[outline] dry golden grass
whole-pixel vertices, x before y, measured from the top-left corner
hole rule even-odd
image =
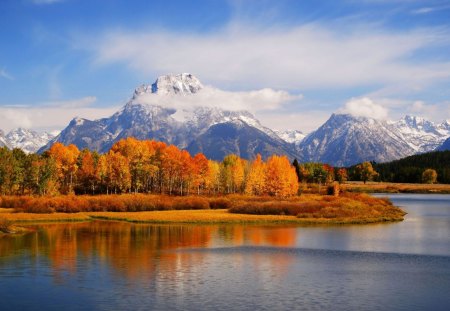
[[[75,213],[77,214],[71,213],[72,214],[64,213],[38,214],[34,213],[15,213],[10,209],[6,209],[0,208],[0,218],[10,220],[16,222],[50,222],[57,221],[55,222],[82,221],[88,221],[92,219],[88,214],[84,213]]]
[[[96,219],[120,220],[134,222],[161,223],[268,223],[325,224],[368,223],[403,220],[404,212],[391,204],[388,200],[372,197],[365,194],[347,193],[339,197],[318,195],[304,195],[283,200],[276,199],[272,197],[259,197],[236,195],[217,198],[191,197],[182,197],[174,198],[140,195],[136,196],[128,195],[122,197],[118,196],[84,197],[79,198],[80,202],[89,202],[90,206],[75,206],[78,198],[72,197],[41,198],[8,198],[10,204],[15,205],[16,209],[6,208],[0,208],[0,218],[16,222],[85,221]],[[113,200],[119,198],[126,208],[108,210],[102,205],[106,202],[110,208]],[[144,210],[154,205],[159,207],[163,202],[169,204],[170,210]],[[26,202],[34,213],[25,212],[18,202]],[[30,203],[41,201],[45,209],[38,208],[38,213]],[[55,204],[59,204],[57,210],[69,210],[65,213],[53,212]],[[53,207],[46,213],[42,213],[48,206]],[[219,209],[209,209],[210,205]],[[73,212],[80,209],[83,212]],[[230,209],[223,209],[227,205]]]
[[[89,213],[94,219],[117,220],[141,223],[156,223],[160,224],[165,223],[214,224],[280,224],[359,224],[392,221],[399,221],[403,220],[403,215],[385,216],[375,216],[358,218],[352,217],[328,218],[313,218],[315,217],[299,218],[294,216],[280,215],[261,215],[239,214],[230,213],[226,210],[182,210],[178,211],[166,211],[144,212],[120,212],[116,213],[106,212],[101,212]]]
[[[435,193],[450,194],[450,184],[420,184],[398,183],[376,182],[368,182],[365,184],[362,182],[348,182],[343,185],[343,188],[347,191],[355,192],[378,193]]]

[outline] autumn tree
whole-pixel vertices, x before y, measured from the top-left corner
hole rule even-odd
[[[426,169],[422,174],[422,182],[428,184],[433,184],[437,182],[437,172],[433,169]]]
[[[335,179],[334,169],[331,165],[327,164],[324,164],[323,167],[324,170],[326,175],[325,180],[326,183],[328,184],[332,183]]]
[[[85,149],[80,152],[78,163],[77,177],[78,185],[81,191],[86,194],[88,191],[94,194],[96,189],[97,184],[99,180],[97,173],[97,168],[99,157],[97,153],[92,153],[87,149]]]
[[[60,188],[63,193],[72,193],[78,167],[77,160],[80,152],[76,146],[72,144],[68,146],[64,146],[63,144],[59,143],[54,143],[47,154],[55,160],[59,183],[60,183]]]
[[[220,192],[220,181],[221,183],[220,174],[220,164],[217,162],[212,160],[208,160],[208,174],[206,180],[206,187],[209,191],[209,192],[214,194]]]
[[[221,176],[222,182],[224,186],[228,193],[235,193],[241,191],[244,183],[244,173],[245,161],[233,153],[229,155],[225,156],[221,166]]]
[[[344,168],[339,168],[337,171],[336,175],[337,177],[337,181],[340,183],[345,183],[348,179],[348,174],[346,169]]]
[[[265,184],[266,166],[262,159],[260,154],[258,154],[255,160],[251,162],[250,167],[245,186],[245,194],[252,195],[263,195],[265,188]]]
[[[131,175],[129,170],[129,166],[128,159],[119,153],[117,152],[113,152],[110,150],[106,155],[105,162],[106,160],[106,172],[108,184],[108,187],[112,189],[114,193],[127,192],[131,187]]]
[[[357,173],[362,181],[364,182],[364,184],[368,181],[374,180],[372,179],[377,176],[378,176],[378,173],[374,170],[372,165],[371,162],[366,161],[356,166],[356,169]]]
[[[266,193],[272,196],[287,197],[292,196],[297,194],[298,190],[298,179],[296,174],[295,169],[290,163],[286,156],[281,156],[273,155],[268,159],[266,164],[265,185],[265,193]]]
[[[208,179],[210,175],[210,171],[209,173],[210,168],[208,159],[202,154],[200,153],[196,155],[195,155],[193,159],[192,160],[194,177],[193,184],[197,191],[197,193],[199,196],[202,190],[207,188],[208,183]]]

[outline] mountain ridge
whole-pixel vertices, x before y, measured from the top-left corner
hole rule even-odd
[[[358,117],[347,114],[332,114],[329,119],[316,130],[306,135],[298,130],[275,131],[263,125],[253,114],[246,110],[233,110],[196,104],[196,96],[207,88],[193,74],[184,73],[180,74],[160,76],[152,83],[138,86],[124,106],[111,116],[95,120],[76,117],[60,133],[45,144],[45,140],[39,141],[45,145],[38,152],[43,152],[56,142],[77,145],[79,149],[87,148],[101,152],[107,152],[116,141],[131,136],[140,139],[153,139],[162,141],[193,152],[202,152],[219,161],[226,152],[235,153],[245,158],[251,158],[260,152],[265,159],[272,153],[285,154],[300,161],[310,161],[323,162],[338,166],[346,166],[365,161],[386,162],[414,154],[435,150],[450,136],[450,122],[446,121],[437,124],[420,117],[408,115],[397,121],[377,120],[372,118]],[[17,135],[10,141],[1,131],[0,143],[9,147],[26,148],[26,140]]]

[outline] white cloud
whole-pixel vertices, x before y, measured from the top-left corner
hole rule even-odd
[[[376,103],[371,99],[367,97],[361,98],[353,98],[346,103],[343,109],[342,108],[339,112],[343,113],[347,113],[356,116],[367,117],[377,119],[386,119],[388,115],[388,109]]]
[[[1,69],[0,72],[0,77],[10,80],[15,80],[13,76],[6,71],[5,69]]]
[[[8,126],[10,123],[14,127],[30,128],[32,126],[32,122],[29,115],[25,114],[21,111],[23,109],[5,108],[7,109],[0,108],[1,119],[2,119],[1,123],[4,128],[5,126],[5,130],[9,130]]]
[[[153,94],[143,94],[137,98],[136,102],[155,105],[159,105],[181,109],[188,109],[196,106],[209,107],[220,107],[229,110],[248,110],[253,112],[267,110],[273,110],[278,108],[288,102],[301,99],[302,95],[292,95],[285,91],[279,91],[268,88],[253,91],[243,92],[230,92],[207,86],[205,86],[201,91],[192,96],[167,95],[161,96]]]
[[[450,9],[450,5],[442,5],[442,6],[424,7],[419,8],[412,11],[410,12],[415,15],[427,14],[432,13],[438,11],[446,10]]]
[[[330,116],[329,112],[321,110],[310,110],[303,112],[261,112],[256,114],[256,117],[260,120],[263,125],[267,126],[272,129],[281,130],[293,129],[300,130],[305,134],[307,134],[315,130],[323,124]]]
[[[405,85],[414,84],[423,85],[437,80],[450,79],[450,62],[440,61],[423,61],[419,63],[411,62],[410,57],[417,51],[443,44],[448,44],[448,31],[444,29],[427,29],[399,32],[385,31],[365,25],[354,27],[352,32],[329,28],[316,24],[310,24],[296,27],[263,29],[241,24],[231,24],[224,29],[214,32],[197,34],[160,31],[151,31],[131,32],[115,31],[87,40],[79,40],[76,46],[86,49],[93,49],[95,64],[124,63],[134,70],[148,76],[173,72],[192,72],[211,84],[252,87],[270,87],[307,90],[308,89],[350,87],[370,85]]]
[[[77,116],[89,119],[96,119],[106,117],[111,115],[119,109],[119,106],[109,107],[88,107],[95,101],[95,97],[84,97],[84,98],[58,102],[52,102],[36,106],[0,106],[0,119],[1,129],[7,132],[14,128],[20,127],[27,128],[31,128],[41,130],[60,130],[66,127],[70,121]]]

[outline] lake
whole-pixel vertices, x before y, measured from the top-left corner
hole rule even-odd
[[[89,223],[49,224],[34,226],[36,231],[23,236],[0,236],[0,310],[257,310],[450,310],[450,195],[397,194],[388,196],[408,213],[404,222],[387,224],[323,227],[215,225],[149,225],[99,221]]]

